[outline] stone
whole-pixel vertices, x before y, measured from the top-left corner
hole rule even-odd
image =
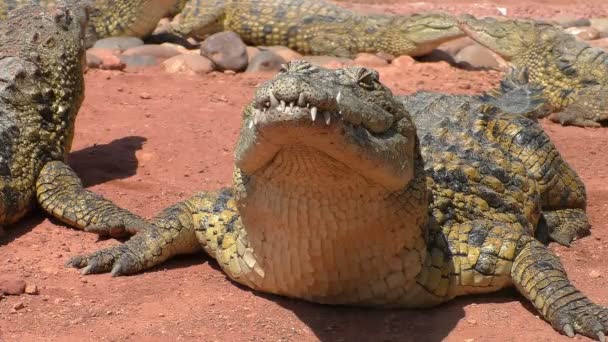
[[[438,46],[437,49],[445,52],[453,57],[464,48],[468,46],[476,44],[471,38],[467,37],[460,37],[462,38],[455,39],[444,43]]]
[[[406,68],[410,67],[416,63],[416,61],[410,56],[404,55],[396,58],[392,61],[391,65],[398,68]]]
[[[301,60],[303,59],[311,63],[311,64],[332,69],[348,66],[354,65],[354,61],[351,59],[341,57],[329,56],[302,56]]]
[[[209,59],[198,54],[192,54],[188,53],[173,57],[164,61],[162,64],[164,71],[170,73],[182,73],[192,75],[200,75],[208,73],[214,70],[213,62],[209,60]]]
[[[211,35],[201,43],[201,55],[210,59],[215,64],[217,69],[221,71],[225,70],[240,71],[245,70],[248,64],[247,48],[237,33],[230,31],[225,31]]]
[[[99,57],[92,53],[89,53],[87,50],[86,54],[86,58],[87,66],[90,68],[100,68],[100,67],[103,63],[103,61]]]
[[[92,48],[106,49],[123,51],[133,47],[144,45],[144,42],[140,39],[136,37],[109,37],[111,38],[106,38],[96,41]]]
[[[260,52],[261,51],[257,48],[252,46],[247,46],[246,49],[247,49],[248,63],[251,63],[251,61],[255,56],[256,54]]]
[[[598,30],[592,27],[569,27],[571,28],[566,28],[565,31],[573,35],[582,40],[593,40],[598,39],[600,34]]]
[[[355,57],[354,62],[358,65],[359,65],[372,68],[389,66],[387,60],[380,57],[374,54],[366,53],[360,53]]]
[[[4,278],[0,280],[0,293],[8,295],[20,295],[25,292],[26,284],[24,280],[18,279]]]
[[[27,284],[25,288],[25,293],[31,295],[37,295],[39,292],[38,288],[36,285],[32,284]]]
[[[118,55],[120,50],[115,50],[99,48],[92,48],[87,50],[86,55],[88,60],[96,60],[101,62],[96,66],[100,69],[109,70],[123,70],[127,66],[123,63]],[[91,64],[90,67],[95,67],[95,64]]]
[[[138,55],[128,56],[120,55],[120,61],[129,67],[140,67],[153,66],[159,63],[156,57],[145,55]]]
[[[257,47],[261,50],[264,51],[270,51],[283,58],[284,60],[288,62],[292,60],[302,59],[303,57],[301,54],[287,47],[283,46],[265,46],[261,47]]]
[[[591,26],[599,32],[599,38],[604,38],[608,37],[608,18],[594,18],[590,20],[591,24]]]
[[[590,41],[588,43],[590,46],[600,48],[608,52],[608,38],[600,38],[602,39],[598,39]]]
[[[12,308],[15,311],[17,311],[25,308],[25,306],[22,302],[18,302],[14,304]]]
[[[500,65],[496,58],[488,49],[477,44],[464,47],[454,58],[457,64],[463,68],[468,69],[498,69]]]
[[[272,72],[279,71],[282,65],[286,63],[284,59],[273,52],[269,51],[261,51],[256,54],[250,62],[245,72]]]
[[[591,24],[590,20],[585,18],[578,18],[571,16],[559,16],[552,19],[559,25],[565,28],[576,27],[583,27],[590,26]]]
[[[166,45],[144,44],[146,45],[137,46],[126,50],[121,54],[124,56],[150,56],[154,57],[158,59],[167,59],[176,56],[182,53],[173,45]]]

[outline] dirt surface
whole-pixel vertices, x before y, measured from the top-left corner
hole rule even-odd
[[[573,341],[558,334],[513,289],[492,295],[462,298],[431,310],[370,310],[323,306],[256,293],[236,285],[226,278],[213,261],[201,254],[174,259],[157,268],[135,276],[112,278],[108,275],[81,276],[76,270],[64,268],[63,263],[72,255],[89,252],[118,243],[114,240],[98,241],[96,236],[68,228],[37,212],[9,229],[0,242],[0,276],[21,279],[38,287],[39,295],[7,296],[0,301],[0,341],[175,341],[482,341]],[[230,185],[232,168],[232,150],[240,123],[241,109],[251,96],[256,85],[273,74],[246,74],[228,75],[217,73],[197,77],[164,74],[159,68],[123,72],[91,71],[86,75],[87,97],[78,118],[74,147],[69,160],[88,188],[148,218],[165,207],[188,197],[195,191]],[[561,257],[575,285],[598,303],[608,304],[606,264],[608,257],[608,160],[605,149],[608,144],[608,129],[584,129],[543,122],[544,127],[565,158],[582,175],[588,190],[590,219],[593,226],[592,235],[576,242],[571,249],[551,245]],[[382,80],[398,95],[425,89],[456,93],[478,93],[496,84],[503,74],[495,71],[463,71],[442,62],[380,68]],[[475,12],[501,6],[522,14],[529,10],[537,16],[553,16],[559,13],[587,17],[605,13],[606,5],[599,1],[542,2],[544,6],[508,1],[499,4],[446,1],[426,3],[426,7],[412,3],[363,6],[401,12],[417,9],[439,8]],[[586,341],[585,337],[576,337],[574,341]]]

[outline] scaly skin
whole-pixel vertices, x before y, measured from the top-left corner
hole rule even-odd
[[[169,14],[174,14],[180,11],[185,4],[185,0],[81,0],[82,3],[86,3],[91,9],[88,29],[86,38],[88,47],[92,46],[95,41],[99,39],[116,36],[133,36],[142,38],[151,34],[156,27],[160,19]],[[34,3],[43,6],[51,6],[57,3],[57,1],[51,0],[0,0],[0,20],[4,19],[10,10]]]
[[[79,180],[64,162],[71,147],[76,116],[84,97],[84,84],[83,73],[85,52],[84,41],[87,14],[86,9],[75,5],[61,5],[48,10],[34,6],[26,6],[10,12],[7,20],[0,22],[0,226],[14,223],[34,208],[37,204],[57,218],[83,229],[88,227],[102,234],[122,235],[135,232],[147,224],[142,219],[116,207],[108,201],[83,189]]]
[[[600,127],[600,121],[608,120],[608,101],[606,100],[608,92],[608,54],[598,48],[594,48],[558,27],[548,23],[517,19],[498,21],[492,18],[476,19],[469,15],[459,16],[459,26],[469,37],[498,54],[517,68],[528,68],[531,83],[544,87],[544,96],[552,111],[559,112],[552,119],[563,124],[593,127]]]
[[[572,170],[562,160],[545,135],[532,120],[485,106],[484,112],[475,112],[474,105],[453,107],[453,112],[420,136],[401,99],[381,84],[375,71],[356,67],[334,70],[321,69],[303,61],[293,61],[274,79],[257,88],[253,101],[245,108],[242,127],[235,150],[234,188],[202,193],[167,209],[151,221],[155,225],[124,243],[86,256],[73,257],[68,263],[86,273],[110,272],[114,275],[129,274],[157,265],[174,255],[203,249],[217,260],[230,279],[257,290],[322,303],[385,307],[431,307],[461,295],[491,292],[514,284],[556,329],[570,335],[576,332],[601,339],[608,326],[608,310],[593,303],[571,285],[556,255],[533,237],[542,213],[584,208],[584,188]],[[551,199],[558,190],[566,193],[553,208]]]
[[[304,54],[351,57],[360,52],[385,52],[396,56],[403,55],[417,56],[427,54],[441,43],[464,35],[458,28],[454,18],[445,13],[424,13],[399,16],[377,15],[366,15],[354,12],[322,0],[192,0],[183,8],[176,32],[199,39],[220,31],[234,31],[247,43],[253,45],[283,45]]]

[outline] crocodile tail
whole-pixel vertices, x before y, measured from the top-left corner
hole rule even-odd
[[[528,68],[510,68],[503,79],[500,82],[500,86],[481,95],[478,98],[486,110],[496,109],[506,113],[517,114],[523,115],[532,119],[542,118],[550,114],[546,101],[543,97],[543,87],[529,83]]]

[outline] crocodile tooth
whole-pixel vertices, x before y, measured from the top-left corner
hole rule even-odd
[[[285,111],[286,107],[286,104],[284,100],[282,100],[280,101],[279,110],[281,111]]]
[[[326,125],[329,125],[331,121],[331,114],[328,112],[327,111],[323,112],[323,113]]]
[[[268,102],[265,102],[265,107],[270,107],[270,102],[266,101]]]
[[[253,128],[254,124],[253,120],[250,120],[248,126],[249,129]]]
[[[310,112],[313,123],[316,119],[317,111],[317,107],[312,107]]]
[[[298,98],[297,105],[300,107],[304,107],[306,105],[303,93],[300,93]]]
[[[341,98],[341,91],[339,91],[336,97],[336,101],[339,105]]]
[[[293,112],[294,104],[295,106],[294,102],[290,102],[289,107],[289,113],[292,113]]]
[[[272,107],[275,107],[279,105],[279,101],[278,100],[274,94],[272,89],[271,88],[269,97],[270,101]]]
[[[253,124],[256,125],[257,125],[258,121],[257,115],[254,114],[253,117]]]

